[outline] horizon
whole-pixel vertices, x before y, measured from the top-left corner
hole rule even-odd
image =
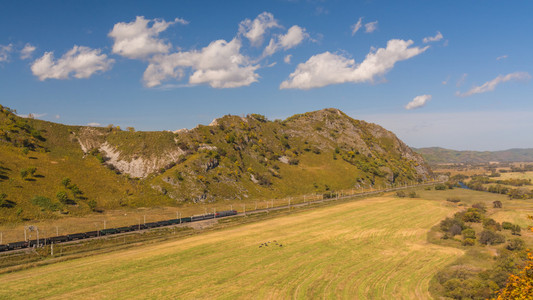
[[[348,1],[323,2],[278,0],[267,3],[232,2],[228,4],[209,1],[190,3],[159,2],[155,5],[139,1],[97,1],[82,3],[65,1],[0,3],[0,102],[23,115],[33,114],[35,118],[68,125],[117,125],[143,131],[175,130],[205,124],[224,115],[261,114],[272,120],[333,106],[353,118],[377,124],[394,133],[409,146],[416,148],[438,147],[463,151],[495,151],[533,148],[533,139],[529,130],[533,125],[533,111],[531,77],[533,60],[528,50],[533,44],[528,28],[533,28],[533,21],[529,16],[533,3],[514,1],[504,2],[490,1],[466,3],[456,1],[443,3],[378,1],[355,3]]]

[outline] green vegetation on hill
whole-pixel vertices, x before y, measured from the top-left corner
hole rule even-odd
[[[533,149],[512,149],[500,151],[460,151],[452,150],[436,147],[432,147],[430,148],[413,148],[414,151],[422,155],[426,161],[430,164],[455,163],[477,163],[500,162],[528,162],[533,161]]]
[[[341,189],[377,187],[426,180],[432,175],[423,160],[393,134],[376,125],[352,119],[336,109],[327,109],[293,116],[284,121],[269,121],[263,116],[254,114],[243,117],[228,115],[216,120],[210,125],[177,132],[137,132],[131,128],[126,131],[114,126],[99,128],[64,125],[16,116],[10,109],[3,107],[0,122],[0,189],[4,195],[0,209],[3,223],[46,218],[57,218],[63,215],[82,215],[94,211],[124,207],[166,206],[187,203],[201,203],[242,199],[267,199],[315,192],[320,193]],[[62,183],[68,177],[69,183]]]

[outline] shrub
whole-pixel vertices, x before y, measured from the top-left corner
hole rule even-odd
[[[40,206],[43,210],[48,210],[55,211],[59,209],[57,205],[58,204],[52,203],[51,199],[48,198],[43,196],[35,196],[31,199],[31,203],[34,205]]]
[[[406,197],[406,195],[404,191],[397,191],[396,194],[396,196],[402,198]]]
[[[95,200],[93,199],[92,199],[87,202],[87,203],[89,207],[92,211],[95,211],[96,209],[97,204]]]
[[[464,230],[463,229],[462,234],[464,239],[476,239],[476,235],[475,230],[471,228],[468,228]]]
[[[459,198],[447,198],[447,199],[446,201],[454,203],[457,203],[461,201]]]
[[[494,201],[493,203],[493,207],[496,208],[502,208],[502,202],[500,201]]]
[[[486,205],[483,203],[479,202],[474,204],[473,203],[472,208],[476,208],[477,209],[481,212],[485,213],[486,211]]]
[[[513,224],[509,222],[502,222],[502,228],[506,230],[511,230],[513,226]]]
[[[469,222],[480,223],[482,219],[483,216],[482,215],[476,208],[469,208],[464,214],[462,218],[464,222]]]
[[[62,185],[66,187],[68,187],[69,186],[71,182],[70,178],[66,177],[64,177],[61,182]]]
[[[515,251],[523,250],[525,247],[525,243],[522,239],[518,238],[514,238],[509,240],[507,245],[506,248],[511,251]]]
[[[66,204],[68,201],[68,196],[66,192],[64,191],[59,191],[58,193],[57,191],[56,197],[62,204]]]
[[[505,237],[502,235],[489,230],[483,230],[480,235],[479,240],[480,243],[486,245],[500,244],[504,242],[505,242]]]
[[[441,221],[440,225],[440,229],[444,232],[450,232],[451,228],[455,225],[457,225],[462,229],[464,228],[464,224],[461,220],[447,217],[447,218]]]
[[[487,229],[494,231],[501,231],[502,228],[500,224],[493,219],[489,218],[484,220],[483,221],[483,226],[486,230]]]
[[[522,235],[520,234],[521,230],[521,229],[519,225],[513,225],[513,228],[512,226],[511,231],[512,235]]]
[[[467,238],[463,240],[462,245],[465,246],[474,246],[476,242],[476,240],[471,238]]]
[[[412,198],[417,198],[420,196],[414,191],[413,191],[409,193],[409,197]]]
[[[439,184],[435,185],[435,190],[446,190],[447,186],[444,184]]]
[[[453,224],[448,231],[448,233],[452,236],[453,236],[461,234],[462,230],[461,226],[457,224]]]

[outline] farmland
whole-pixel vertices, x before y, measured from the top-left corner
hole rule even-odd
[[[4,284],[0,298],[55,297],[71,298],[144,297],[229,298],[246,298],[253,294],[263,298],[326,296],[350,298],[354,295],[364,298],[372,297],[389,298],[431,298],[428,291],[429,281],[437,270],[450,263],[462,254],[461,250],[426,243],[427,230],[437,222],[455,210],[439,201],[416,199],[399,199],[389,196],[342,204],[196,236],[180,240],[80,259],[13,273],[1,275],[0,279]],[[260,247],[264,242],[270,246]]]

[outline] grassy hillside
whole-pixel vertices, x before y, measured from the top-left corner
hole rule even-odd
[[[252,114],[246,117],[224,116],[212,124],[178,132],[137,132],[131,128],[125,131],[113,126],[102,128],[64,125],[16,116],[9,108],[0,107],[0,220],[6,224],[20,221],[83,215],[97,211],[129,207],[174,206],[220,202],[258,200],[310,193],[323,193],[341,189],[380,186],[425,180],[432,175],[422,159],[392,133],[376,125],[352,119],[336,109],[326,109],[294,116],[284,121],[268,121],[264,116]]]
[[[501,151],[459,151],[435,147],[430,148],[413,148],[414,151],[422,155],[429,164],[454,163],[477,163],[500,162],[529,162],[533,161],[533,149],[512,149]]]
[[[428,289],[431,278],[438,270],[462,255],[462,250],[429,244],[426,240],[427,231],[439,220],[453,212],[456,208],[444,206],[442,202],[418,199],[399,199],[395,197],[381,197],[317,209],[271,220],[245,225],[170,242],[75,260],[9,274],[0,275],[4,287],[0,292],[0,297],[73,298],[81,299],[106,297],[117,298],[215,298],[230,299],[255,297],[260,298],[289,298],[304,299],[322,297],[326,298],[431,299]],[[30,289],[29,286],[46,286],[46,289]]]

